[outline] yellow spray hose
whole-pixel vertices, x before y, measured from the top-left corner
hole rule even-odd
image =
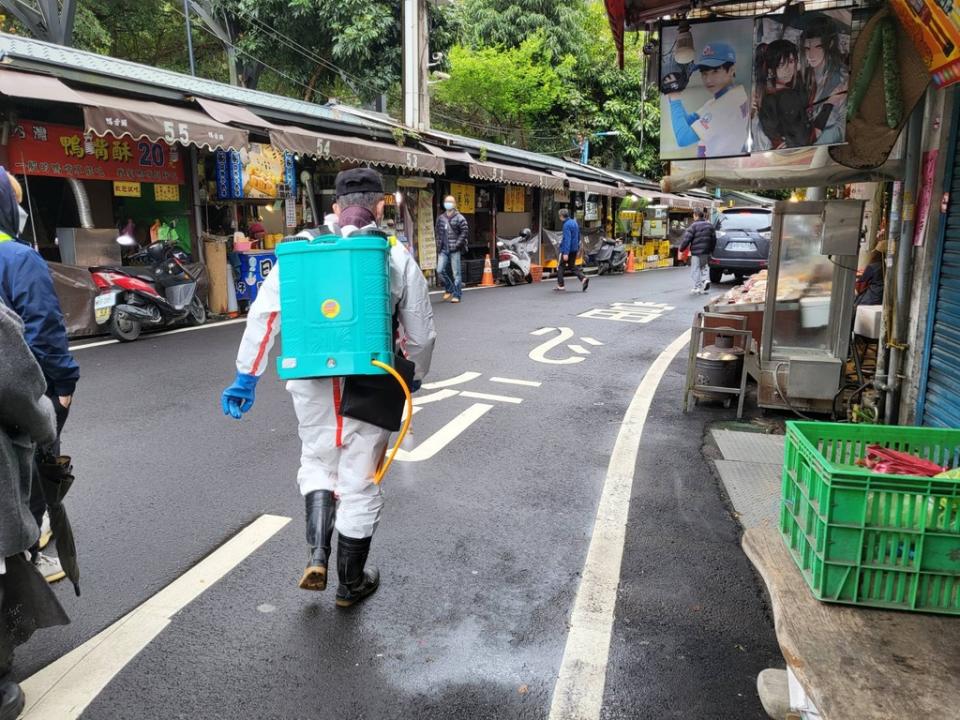
[[[392,463],[401,444],[405,438],[409,430],[413,414],[412,397],[410,390],[403,378],[394,368],[387,364],[374,359],[371,363],[375,366],[386,371],[394,377],[403,389],[406,399],[406,417],[400,431],[395,445],[386,460],[376,472],[374,478],[374,483],[379,485]]]

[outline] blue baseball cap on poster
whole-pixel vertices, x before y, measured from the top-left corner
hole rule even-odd
[[[736,55],[733,48],[730,44],[718,42],[712,42],[704,46],[696,63],[698,69],[702,67],[715,68],[727,63],[736,63]]]

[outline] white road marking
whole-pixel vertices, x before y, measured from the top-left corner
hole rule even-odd
[[[153,333],[141,336],[141,340],[151,339],[164,336],[215,328],[247,322],[245,317],[209,323],[199,326],[180,328],[168,331]],[[112,339],[74,346],[69,348],[70,352],[86,349],[115,344],[120,342]]]
[[[533,349],[529,354],[530,359],[541,363],[558,365],[575,364],[584,361],[585,358],[578,356],[573,356],[559,360],[546,358],[546,353],[572,338],[574,334],[573,330],[565,327],[560,327],[558,335]],[[547,334],[536,330],[533,334],[538,334],[540,335]],[[551,328],[547,331],[557,330],[557,328]]]
[[[473,399],[496,401],[517,404],[522,403],[522,399],[516,397],[482,393],[469,391],[462,391],[461,396]]]
[[[495,377],[491,377],[489,382],[531,387],[540,387],[543,383],[536,381],[531,381],[507,378]]]
[[[540,336],[548,334],[556,329],[552,327],[544,327],[531,332],[530,334],[536,336]]]
[[[550,709],[549,720],[598,720],[601,713],[609,651],[630,502],[639,447],[645,423],[655,392],[673,360],[689,341],[689,329],[672,342],[651,365],[637,389],[624,417],[609,463],[585,564],[570,620],[570,629]]]
[[[418,406],[450,398],[459,395],[459,392],[455,390],[443,389],[431,394],[419,396],[414,396],[413,401],[413,406]]]
[[[481,376],[481,373],[477,372],[467,371],[458,376],[445,380],[424,384],[422,387],[426,389],[438,389],[445,388],[471,381]]]
[[[588,344],[595,346],[603,346],[603,343],[593,338],[589,337],[582,337],[581,339]]]
[[[402,462],[420,462],[430,459],[481,417],[495,406],[483,403],[476,403],[438,430],[412,450],[398,449],[396,460]]]
[[[566,346],[572,351],[580,355],[591,355],[590,351],[578,344],[571,344]]]
[[[290,518],[271,515],[262,515],[202,561],[131,612],[80,646],[21,683],[28,702],[21,720],[75,720],[116,675],[165,628],[170,624],[174,615],[202,594],[290,522]]]
[[[466,287],[462,288],[462,292],[466,292],[482,290],[487,290],[499,287],[497,284],[493,286],[482,286]],[[437,290],[433,291],[428,291],[430,296],[442,295],[446,291],[442,290]]]

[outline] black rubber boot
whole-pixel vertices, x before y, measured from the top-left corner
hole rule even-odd
[[[333,491],[312,491],[305,496],[306,520],[306,537],[310,555],[306,568],[299,584],[300,589],[315,591],[326,590],[327,580],[327,570],[331,549],[331,544],[336,512],[336,501]]]
[[[350,538],[338,533],[338,560],[337,564],[339,585],[336,596],[336,605],[343,608],[351,606],[375,592],[379,585],[379,573],[375,568],[365,569],[366,562],[372,538],[355,539]]]
[[[25,697],[19,685],[8,680],[0,681],[0,720],[15,720],[20,714],[25,704]]]

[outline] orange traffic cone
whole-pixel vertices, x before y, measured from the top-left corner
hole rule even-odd
[[[487,287],[494,286],[495,284],[492,271],[490,256],[488,253],[485,257],[484,266],[481,283],[481,287]]]
[[[628,253],[626,266],[625,273],[635,273],[635,266],[634,253],[632,249]]]

